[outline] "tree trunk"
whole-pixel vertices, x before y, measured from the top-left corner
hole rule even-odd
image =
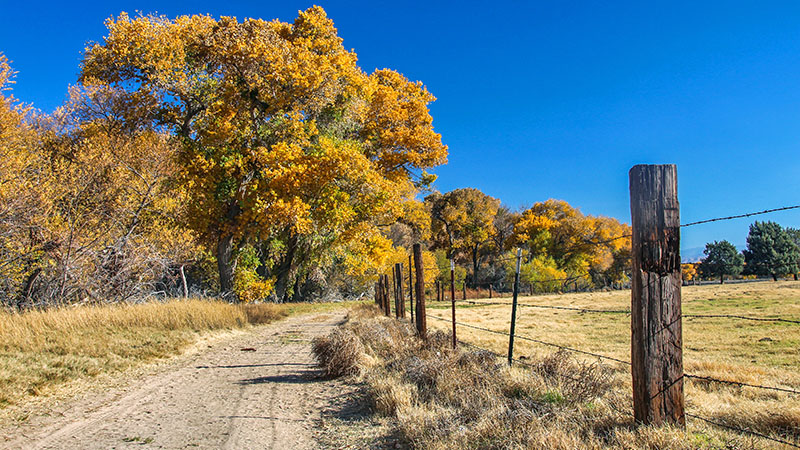
[[[773,273],[772,275],[773,281],[778,281],[777,275]]]
[[[720,284],[724,284],[724,274],[720,274]]]
[[[225,234],[221,234],[218,239],[217,254],[217,258],[220,283],[220,294],[222,298],[227,298],[235,301],[233,289],[233,282],[235,266],[234,249],[234,237],[232,232]],[[228,205],[228,209],[226,213],[227,224],[233,224],[241,211],[238,203],[234,200]]]
[[[233,234],[228,234],[219,237],[217,251],[217,258],[219,275],[220,289],[220,295],[224,298],[230,298],[234,295],[233,290],[234,263],[233,258],[233,246],[234,238]]]
[[[287,295],[294,258],[297,250],[298,239],[296,234],[292,233],[288,239],[286,252],[279,265],[275,268],[274,273],[276,275],[275,292],[276,299],[280,302],[284,302],[288,300]]]
[[[477,275],[478,269],[478,252],[479,248],[477,244],[473,247],[472,254],[473,269],[472,286],[473,288],[478,286],[478,279]]]
[[[188,298],[188,287],[183,264],[180,267],[180,273],[184,298]]]

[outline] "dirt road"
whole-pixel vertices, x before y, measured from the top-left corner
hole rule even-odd
[[[126,388],[85,398],[54,414],[31,418],[29,422],[5,437],[0,445],[5,448],[46,449],[196,448],[245,449],[317,449],[312,431],[318,423],[320,412],[336,401],[343,393],[342,385],[335,381],[321,379],[310,351],[310,341],[315,336],[327,333],[344,319],[344,311],[317,315],[292,318],[214,343],[202,352],[178,358],[151,374],[131,381]]]

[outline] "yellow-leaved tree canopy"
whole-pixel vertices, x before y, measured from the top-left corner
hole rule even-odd
[[[476,284],[478,279],[479,261],[480,252],[491,240],[496,233],[495,226],[495,220],[500,204],[500,200],[487,195],[476,188],[464,188],[454,190],[444,194],[433,193],[424,199],[430,208],[432,234],[434,247],[446,250],[448,258],[453,259],[460,255],[472,262],[472,285]]]
[[[526,250],[526,263],[538,258],[544,266],[556,268],[571,277],[591,277],[596,284],[605,285],[626,280],[625,271],[629,265],[631,238],[630,227],[612,218],[585,215],[564,201],[551,199],[544,202],[539,202],[523,212],[514,229],[512,239],[515,244]]]
[[[276,299],[285,300],[327,263],[348,263],[356,273],[383,264],[390,248],[377,226],[395,222],[407,201],[415,195],[418,183],[431,180],[424,170],[446,162],[447,148],[434,130],[428,104],[436,99],[418,82],[412,82],[388,68],[367,75],[358,67],[356,54],[345,49],[332,22],[319,6],[301,12],[294,23],[197,15],[169,19],[158,16],[121,16],[107,21],[108,36],[86,49],[80,80],[86,85],[102,85],[118,91],[140,123],[169,132],[179,144],[179,184],[191,200],[187,210],[192,228],[202,235],[216,255],[221,292],[232,294],[237,277],[256,278],[273,287]],[[237,270],[239,255],[248,260]]]

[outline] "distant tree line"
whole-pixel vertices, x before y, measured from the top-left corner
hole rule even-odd
[[[790,275],[796,280],[800,265],[800,229],[785,228],[777,223],[769,221],[763,222],[755,221],[749,228],[746,250],[739,252],[733,244],[725,240],[707,243],[704,252],[705,257],[697,264],[683,264],[683,280],[690,281],[699,277],[706,279],[719,279],[722,284],[726,277],[731,278],[739,276],[768,276],[777,281],[779,277]]]

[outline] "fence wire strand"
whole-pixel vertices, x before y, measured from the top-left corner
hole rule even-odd
[[[548,346],[550,346],[564,350],[587,355],[620,363],[627,365],[631,365],[630,362],[604,355],[573,348],[540,340],[520,335],[515,333],[514,337],[521,340],[528,341]],[[505,336],[510,337],[509,333],[493,330],[460,322],[456,322],[456,325]],[[435,316],[436,315],[429,315],[428,317],[447,322],[451,322],[451,320]]]
[[[743,382],[726,380],[718,379],[711,377],[697,375],[691,374],[684,374],[684,378],[703,380],[705,381],[738,386],[744,386],[752,388],[782,392],[794,394],[800,394],[800,391],[786,388],[751,384]]]
[[[795,320],[791,319],[762,317],[746,316],[739,315],[721,314],[683,314],[682,317],[687,318],[729,318],[753,321],[783,322],[788,323],[800,324],[800,320]]]
[[[685,413],[686,416],[706,422],[713,425],[735,431],[743,434],[747,434],[776,442],[796,448],[800,448],[800,444],[792,442],[779,438],[774,437],[758,432],[734,426],[726,424],[693,414],[689,413]]]
[[[542,305],[537,305],[521,303],[518,303],[517,306],[527,308],[549,309],[575,311],[586,313],[599,313],[622,314],[630,314],[630,310],[609,310],[573,307]],[[497,306],[512,306],[512,303],[502,302],[488,302],[469,300],[457,300],[457,302],[476,305]]]
[[[800,324],[800,320],[770,317],[760,317],[724,314],[683,314],[682,318],[728,318],[753,321],[772,322],[778,322]],[[575,311],[582,313],[593,313],[624,314],[629,315],[631,310],[608,310],[587,308],[544,305],[538,305],[518,303],[518,307]],[[499,306],[511,306],[513,303],[501,302],[489,302],[470,300],[456,300],[460,303],[466,303],[474,305]]]
[[[702,220],[679,225],[682,227],[687,227],[712,222],[729,220],[748,217],[758,215],[781,211],[790,210],[800,208],[800,205],[795,205],[793,206],[788,206],[777,208],[769,209],[761,211],[742,214],[724,217],[715,218]]]

